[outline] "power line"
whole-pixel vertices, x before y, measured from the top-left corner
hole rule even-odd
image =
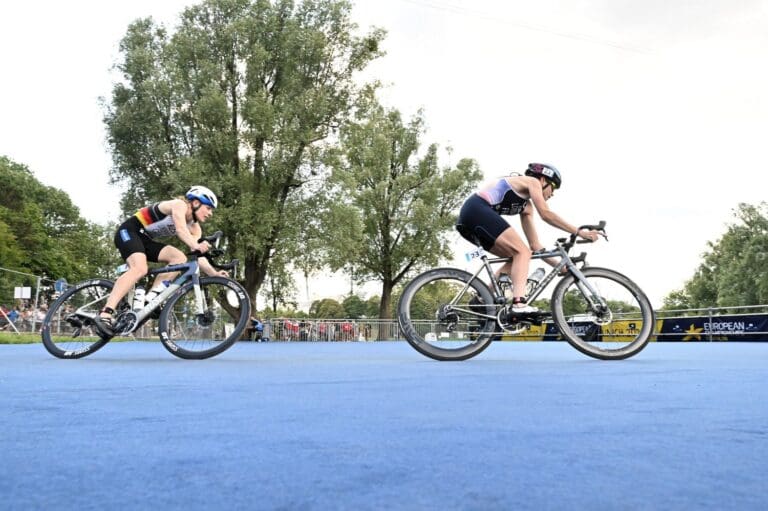
[[[431,9],[457,14],[470,16],[520,28],[531,31],[543,33],[560,37],[618,49],[638,53],[649,54],[653,51],[643,48],[641,48],[573,32],[567,32],[555,30],[550,28],[507,19],[497,16],[493,16],[484,12],[449,4],[439,4],[424,0],[401,0],[399,1]]]

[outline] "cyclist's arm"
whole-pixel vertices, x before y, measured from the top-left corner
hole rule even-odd
[[[214,268],[206,258],[200,257],[198,260],[198,264],[201,270],[206,274],[210,276],[228,276],[228,272],[224,270],[218,270]]]
[[[187,203],[179,199],[175,199],[169,202],[171,206],[171,213],[176,230],[176,236],[193,251],[199,251],[204,254],[210,247],[207,242],[198,243],[202,233],[200,226],[196,223],[189,227],[187,225],[186,215],[187,209]]]
[[[530,208],[526,208],[520,213],[521,225],[529,244],[529,246],[533,252],[546,249],[540,241],[533,221],[533,213]],[[544,261],[548,264],[553,267],[559,262],[559,258],[545,258]]]
[[[541,218],[548,224],[571,234],[578,234],[581,238],[590,239],[593,241],[597,239],[597,233],[594,231],[581,230],[569,223],[549,208],[547,203],[543,196],[542,190],[538,182],[535,178],[531,177],[532,183],[529,183],[528,188],[529,196]]]
[[[576,232],[577,228],[566,221],[550,209],[546,201],[543,196],[542,190],[538,181],[534,178],[529,178],[534,182],[529,184],[528,189],[530,199],[543,221],[552,226],[572,234]]]

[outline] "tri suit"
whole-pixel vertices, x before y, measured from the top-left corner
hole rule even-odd
[[[506,178],[501,178],[491,186],[472,194],[464,203],[460,211],[456,226],[457,231],[467,240],[475,245],[479,244],[486,250],[490,250],[503,231],[510,227],[509,223],[500,216],[503,215],[516,215],[522,212],[528,204],[529,200],[518,195],[511,187]]]
[[[118,228],[114,238],[114,242],[122,257],[127,260],[130,255],[137,252],[145,253],[149,262],[158,262],[159,253],[166,245],[156,241],[154,239],[170,237],[176,235],[176,227],[173,221],[172,215],[162,213],[159,208],[159,202],[140,209],[133,215],[123,222]],[[187,227],[193,226],[194,222],[190,222]]]

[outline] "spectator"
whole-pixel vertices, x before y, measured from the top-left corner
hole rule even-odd
[[[354,329],[354,324],[348,321],[346,321],[341,324],[342,341],[353,341],[356,339],[354,333],[355,327]]]
[[[264,326],[260,319],[252,316],[250,320],[250,325],[247,329],[249,339],[255,342],[261,342],[263,339],[263,334]]]

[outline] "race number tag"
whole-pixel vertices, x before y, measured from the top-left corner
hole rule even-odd
[[[485,251],[481,248],[476,248],[478,249],[465,253],[465,257],[467,261],[471,261],[471,260],[482,256],[485,255]]]

